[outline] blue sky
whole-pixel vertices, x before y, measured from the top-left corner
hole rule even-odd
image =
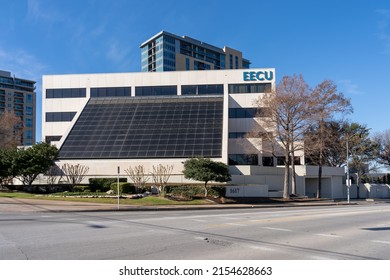
[[[195,1],[151,0],[136,1],[128,0],[55,0],[15,0],[2,2],[0,6],[0,69],[9,71],[19,77],[36,80],[39,118],[40,114],[41,84],[42,75],[48,74],[120,72],[140,72],[140,44],[158,32],[164,30],[181,36],[186,35],[219,47],[228,46],[242,51],[244,56],[252,62],[251,68],[275,67],[277,80],[286,75],[301,74],[312,87],[326,79],[333,80],[346,97],[350,98],[355,111],[348,119],[367,125],[373,133],[390,129],[389,115],[390,89],[390,2],[385,0],[362,1],[344,0],[313,1],[305,0],[239,1],[199,0]],[[41,133],[39,124],[37,135]]]

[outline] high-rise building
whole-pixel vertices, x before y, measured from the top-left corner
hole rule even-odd
[[[228,47],[220,48],[200,41],[186,36],[181,37],[164,31],[163,30],[149,39],[140,46],[141,50],[141,62],[142,72],[155,72],[174,71],[197,70],[237,69],[248,69],[250,65],[250,61],[242,57],[242,52]]]
[[[21,129],[23,130],[21,137],[21,145],[27,146],[35,144],[36,112],[35,107],[36,109],[35,81],[13,77],[10,72],[4,71],[0,71],[0,116],[4,111],[12,112],[21,119],[22,123]]]

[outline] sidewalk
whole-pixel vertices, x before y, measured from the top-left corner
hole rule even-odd
[[[107,211],[118,211],[118,204],[108,204],[92,203],[76,202],[33,199],[9,198],[0,198],[0,213],[9,212],[64,212]],[[181,210],[224,209],[262,208],[287,207],[318,206],[328,206],[347,205],[349,204],[345,201],[336,202],[331,200],[326,200],[322,201],[315,201],[299,202],[295,201],[275,203],[247,204],[220,204],[198,205],[191,205],[145,206],[119,205],[119,211],[154,211]],[[371,202],[363,201],[351,201],[350,205],[356,205],[362,203],[376,203],[376,201]]]

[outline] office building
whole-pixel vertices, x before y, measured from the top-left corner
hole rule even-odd
[[[272,91],[275,86],[275,68],[245,70],[241,69],[212,71],[177,71],[173,72],[48,75],[43,76],[43,90],[42,99],[43,123],[42,128],[43,140],[56,145],[60,150],[59,166],[65,163],[85,165],[89,167],[88,177],[105,177],[116,176],[119,167],[121,176],[126,176],[125,168],[142,165],[148,174],[158,164],[173,165],[173,173],[170,179],[172,183],[189,183],[182,174],[183,163],[186,159],[194,157],[205,157],[228,164],[232,175],[232,184],[245,185],[256,184],[263,192],[263,196],[282,196],[284,167],[279,165],[280,161],[263,144],[260,134],[254,138],[244,136],[254,128],[267,121],[267,110],[256,106],[254,101]],[[304,165],[304,157],[302,153],[297,155],[298,193],[310,196],[315,194],[317,173],[315,168]],[[323,169],[323,197],[341,197],[343,169]]]
[[[214,46],[186,36],[181,37],[164,31],[163,30],[146,41],[140,46],[141,50],[141,62],[142,72],[153,72],[176,71],[199,70],[239,69],[248,69],[250,65],[250,61],[242,57],[242,52],[228,47],[220,48]]]
[[[10,72],[4,71],[0,71],[0,114],[6,111],[12,112],[21,119],[22,123],[20,129],[24,130],[22,131],[20,145],[27,146],[33,145],[35,142],[36,120],[36,106],[35,81],[13,77]]]

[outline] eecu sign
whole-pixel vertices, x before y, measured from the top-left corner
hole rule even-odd
[[[273,79],[273,71],[247,71],[243,72],[243,80],[246,81],[263,81],[267,80],[268,81],[272,81]]]

